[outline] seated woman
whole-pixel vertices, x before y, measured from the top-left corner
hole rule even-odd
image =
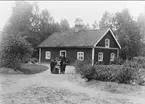
[[[52,59],[50,63],[50,70],[52,74],[53,72],[53,71],[56,65],[57,64],[55,60]]]
[[[60,64],[61,60],[58,58],[56,58],[56,64],[53,70],[53,74],[59,74],[60,68]]]

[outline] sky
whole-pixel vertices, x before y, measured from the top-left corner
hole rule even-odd
[[[79,17],[83,19],[84,23],[87,23],[91,25],[95,21],[99,22],[100,21],[102,16],[105,11],[107,11],[111,13],[114,13],[120,11],[125,8],[128,8],[131,14],[134,18],[138,18],[136,17],[141,13],[145,12],[145,1],[37,1],[39,5],[40,9],[42,9],[46,8],[50,12],[51,16],[53,16],[55,21],[58,22],[60,22],[61,19],[67,19],[70,25],[73,26],[75,21],[76,17]],[[3,28],[11,14],[12,10],[12,7],[14,3],[14,1],[0,1],[0,15],[1,13],[0,20],[0,30]]]

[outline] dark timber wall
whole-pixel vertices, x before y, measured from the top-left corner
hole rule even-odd
[[[92,49],[90,48],[53,48],[49,47],[51,48],[48,47],[46,48],[41,48],[41,62],[50,62],[50,59],[45,59],[45,53],[46,51],[50,51],[51,53],[51,59],[55,59],[55,58],[60,56],[60,50],[66,50],[66,56],[70,63],[76,62],[75,61],[77,58],[77,52],[84,52],[84,60],[87,60],[85,59],[90,60],[92,59]]]
[[[110,39],[110,47],[113,48],[119,48],[119,47],[116,42],[112,35],[111,34],[110,30],[100,41],[97,45],[98,46],[105,47],[105,40],[106,38]]]

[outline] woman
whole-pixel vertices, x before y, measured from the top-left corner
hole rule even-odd
[[[65,73],[66,63],[66,58],[62,53],[61,61],[61,65],[60,63],[61,69],[61,73],[64,74]]]
[[[52,74],[53,72],[53,71],[55,67],[56,63],[57,64],[55,60],[52,59],[50,63],[50,70]]]
[[[60,61],[62,61],[58,58],[54,59],[56,60],[56,63],[52,72],[54,73],[52,74],[59,74],[60,66]]]

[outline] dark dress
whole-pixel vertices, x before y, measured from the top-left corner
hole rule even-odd
[[[61,73],[65,73],[66,63],[66,57],[61,57],[61,64],[60,65],[61,69]]]
[[[51,61],[50,64],[50,69],[51,73],[55,72],[53,71],[55,67],[56,63],[55,61]]]

